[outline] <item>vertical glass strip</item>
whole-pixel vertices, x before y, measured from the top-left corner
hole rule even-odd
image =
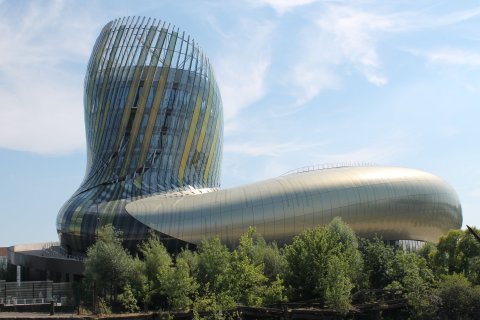
[[[149,147],[154,127],[159,111],[161,103],[161,99],[164,94],[166,81],[170,70],[170,66],[174,51],[178,34],[177,32],[172,32],[168,46],[167,52],[160,77],[158,82],[147,125],[145,131],[139,159],[137,163],[141,165],[144,164]]]
[[[197,141],[196,151],[199,155],[202,149],[206,133],[207,126],[210,118],[211,112],[212,103],[212,99],[214,91],[214,85],[213,78],[211,70],[209,70],[209,88],[210,86],[209,93],[207,103],[207,107],[205,112],[198,142]]]
[[[150,67],[148,70],[148,74],[149,78],[145,80],[144,86],[139,101],[136,106],[132,105],[133,108],[137,108],[134,118],[131,130],[130,135],[129,141],[126,153],[126,158],[121,175],[125,175],[130,166],[130,162],[132,155],[134,147],[136,143],[140,123],[143,118],[143,114],[145,107],[145,102],[149,92],[153,79],[153,75],[155,71],[155,67]],[[142,45],[142,49],[141,51],[140,58],[137,64],[136,76],[140,79],[142,72],[145,67],[145,63],[148,53],[151,49],[150,47],[157,29],[153,26],[151,26],[148,32],[146,40]],[[136,77],[133,81],[137,81]]]
[[[197,124],[200,112],[202,101],[202,97],[199,92],[196,103],[193,116],[188,133],[187,139],[181,161],[180,165],[179,174],[179,182],[183,184],[183,180],[185,172],[187,162],[194,136],[195,131]]]
[[[220,127],[221,119],[221,114],[219,114],[217,118],[217,122],[215,132],[213,138],[213,142],[210,148],[210,149],[206,166],[204,173],[203,180],[204,184],[207,185],[209,178],[209,174],[212,162],[212,158],[213,158],[217,143],[218,139],[218,135]]]

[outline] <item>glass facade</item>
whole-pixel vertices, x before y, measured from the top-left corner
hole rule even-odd
[[[85,178],[78,190],[63,206],[57,218],[57,228],[63,245],[73,251],[82,251],[94,241],[95,230],[100,226],[111,223],[122,231],[126,240],[134,242],[145,238],[148,228],[126,213],[125,204],[133,199],[150,195],[193,188],[219,188],[220,167],[222,150],[223,124],[221,98],[209,61],[192,38],[170,25],[154,19],[139,17],[129,17],[110,22],[103,29],[94,46],[85,79],[85,118],[88,160]]]
[[[70,251],[84,252],[95,239],[96,229],[110,223],[122,231],[127,247],[132,247],[147,237],[149,228],[155,230],[169,248],[198,243],[203,239],[217,235],[232,245],[249,226],[255,226],[267,239],[284,243],[306,228],[328,223],[334,216],[341,216],[359,235],[369,237],[377,234],[389,241],[434,241],[449,229],[460,227],[462,220],[460,203],[454,190],[439,178],[427,173],[410,169],[378,166],[326,167],[321,170],[304,170],[254,184],[227,190],[219,190],[223,134],[223,122],[221,97],[209,61],[192,38],[171,25],[152,19],[140,17],[129,17],[112,21],[104,27],[94,46],[86,74],[84,99],[87,142],[87,168],[84,180],[77,191],[62,207],[57,218],[57,227],[62,245]]]

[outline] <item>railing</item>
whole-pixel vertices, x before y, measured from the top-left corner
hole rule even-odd
[[[45,298],[31,298],[33,299],[21,298],[19,299],[15,297],[9,297],[5,298],[0,298],[0,305],[8,306],[13,305],[31,305],[46,304],[50,304],[53,299],[54,303],[58,306],[63,305],[68,305],[68,298],[66,297],[55,297],[49,299]]]
[[[330,169],[345,167],[364,167],[377,166],[377,164],[369,162],[341,162],[339,163],[332,163],[322,164],[316,165],[306,166],[292,170],[289,171],[281,175],[282,176],[299,173],[314,171]]]
[[[59,243],[57,242],[50,242],[45,244],[42,250],[42,256],[49,257],[59,258],[71,260],[82,261],[82,262],[86,259],[82,256],[69,255],[65,249],[61,247]]]
[[[4,280],[0,280],[0,305],[14,305],[37,304],[46,304],[51,302],[52,300],[59,305],[66,305],[73,300],[73,296],[72,283],[54,283],[51,281],[27,281],[19,283],[15,282],[5,282]]]

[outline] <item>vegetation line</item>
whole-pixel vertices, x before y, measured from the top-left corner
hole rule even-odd
[[[203,241],[196,251],[184,250],[175,255],[170,255],[154,233],[139,246],[137,255],[133,256],[122,247],[120,234],[109,225],[99,231],[97,242],[88,249],[85,277],[76,290],[82,309],[100,313],[149,311],[184,312],[195,319],[260,318],[288,318],[288,314],[298,317],[327,315],[331,317],[363,319],[480,319],[480,242],[466,230],[453,230],[441,238],[436,246],[427,242],[418,252],[410,252],[387,245],[379,238],[368,240],[358,238],[349,226],[337,217],[328,225],[306,230],[294,238],[292,243],[281,248],[274,242],[268,243],[252,228],[242,235],[235,249],[230,250],[216,238]]]

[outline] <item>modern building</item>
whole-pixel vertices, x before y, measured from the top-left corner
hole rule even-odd
[[[370,237],[376,234],[390,241],[435,241],[450,229],[460,227],[462,222],[461,206],[454,190],[440,178],[425,172],[405,168],[378,166],[340,166],[294,172],[280,177],[233,189],[219,190],[223,134],[222,102],[211,65],[192,37],[166,23],[143,17],[130,17],[111,21],[103,29],[95,44],[85,79],[85,113],[88,159],[86,175],[79,189],[65,204],[58,215],[57,226],[62,245],[70,252],[83,252],[94,242],[97,229],[108,223],[122,231],[126,245],[132,248],[147,236],[149,228],[155,230],[170,249],[191,244],[195,245],[205,238],[216,236],[232,245],[249,226],[254,226],[266,239],[284,243],[306,228],[328,223],[334,216],[340,216],[361,236]]]
[[[8,254],[8,252],[7,247],[0,247],[0,271],[1,271],[7,268],[7,264],[8,258],[7,260]]]
[[[85,252],[86,248],[93,243],[97,228],[110,223],[123,232],[127,246],[133,247],[147,236],[149,227],[130,215],[125,208],[127,203],[153,195],[202,190],[214,192],[220,185],[220,174],[223,134],[222,107],[219,91],[209,61],[192,38],[170,25],[153,19],[137,17],[119,19],[108,23],[103,29],[95,44],[85,79],[85,117],[88,159],[85,178],[78,190],[63,206],[57,218],[57,226],[62,245],[70,252]],[[179,239],[173,239],[173,247],[184,243]],[[168,234],[161,237],[171,238]]]
[[[73,279],[83,272],[81,258],[72,259],[71,255],[80,257],[95,240],[98,229],[109,224],[122,231],[126,248],[134,249],[153,229],[172,252],[184,246],[195,246],[204,239],[216,236],[229,245],[234,245],[242,233],[253,225],[268,240],[287,243],[302,230],[325,224],[338,215],[351,226],[358,235],[365,237],[381,236],[384,240],[414,248],[425,241],[436,241],[441,235],[462,225],[461,206],[455,191],[443,180],[429,173],[412,169],[371,165],[343,165],[301,169],[275,178],[236,188],[220,190],[220,179],[223,138],[222,102],[211,65],[194,39],[170,24],[145,17],[128,17],[109,22],[102,30],[94,46],[85,78],[85,121],[87,141],[87,167],[85,177],[79,188],[60,210],[56,221],[61,245],[14,246],[9,249],[9,261],[27,268],[39,266],[49,278]],[[60,272],[69,263],[68,272]]]

